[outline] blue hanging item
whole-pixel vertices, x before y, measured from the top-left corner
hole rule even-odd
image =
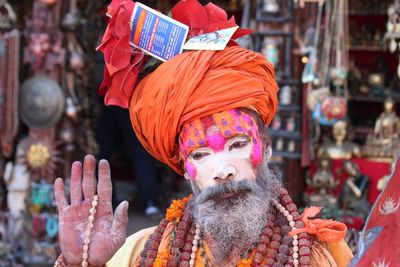
[[[32,203],[40,207],[53,207],[54,205],[54,187],[52,184],[48,184],[44,182],[40,182],[42,183],[32,183],[32,190],[31,197]]]
[[[312,118],[316,121],[317,121],[322,125],[327,126],[331,126],[336,122],[339,120],[335,119],[329,119],[323,114],[322,109],[322,103],[319,101],[317,101],[315,105],[315,108],[313,112],[312,113]]]
[[[48,237],[53,238],[57,236],[58,232],[58,220],[55,216],[47,215],[46,218],[46,233]]]

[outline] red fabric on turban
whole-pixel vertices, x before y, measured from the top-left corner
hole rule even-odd
[[[278,87],[274,78],[273,65],[260,54],[240,47],[231,47],[221,51],[192,51],[183,53],[171,59],[159,66],[156,70],[141,81],[134,91],[130,104],[130,116],[133,128],[142,145],[157,159],[167,164],[177,172],[182,174],[177,144],[177,138],[184,123],[221,111],[243,107],[249,107],[256,109],[265,123],[269,124],[276,112],[278,107],[277,91]]]

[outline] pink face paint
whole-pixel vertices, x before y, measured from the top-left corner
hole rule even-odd
[[[225,137],[218,132],[219,133],[210,134],[212,135],[207,136],[207,142],[210,148],[214,150],[216,152],[222,151],[224,148],[226,141]]]
[[[194,165],[191,163],[187,161],[185,163],[185,168],[191,179],[191,180],[195,180],[196,175],[197,173],[197,171]]]
[[[179,146],[181,158],[185,160],[189,156],[191,152],[200,147],[204,146],[208,146],[216,152],[222,151],[223,150],[227,140],[237,135],[245,135],[249,136],[253,147],[256,146],[253,153],[253,164],[256,165],[261,161],[262,155],[262,141],[259,134],[257,125],[256,124],[251,116],[237,109],[227,111],[219,112],[191,122],[184,125],[183,129],[179,137]]]
[[[250,157],[251,162],[253,167],[259,167],[257,166],[261,163],[262,155],[262,145],[260,143],[256,144],[253,143],[252,151]]]

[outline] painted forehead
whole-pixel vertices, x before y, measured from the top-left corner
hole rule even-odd
[[[255,122],[251,116],[237,109],[232,109],[234,110],[225,111],[213,114],[186,124],[184,126],[179,137],[179,142],[181,157],[187,158],[193,150],[205,146],[210,147],[216,151],[223,150],[226,140],[238,135],[248,135],[254,144],[261,143],[258,128]]]

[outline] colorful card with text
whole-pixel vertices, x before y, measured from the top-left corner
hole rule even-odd
[[[193,37],[189,40],[187,42],[183,47],[183,49],[188,50],[224,50],[233,35],[239,27],[235,26],[230,28],[220,30]]]
[[[189,27],[142,4],[136,2],[131,19],[131,37],[130,41],[131,45],[140,48],[152,56],[163,61],[167,60],[182,52],[182,48],[185,42],[188,33]]]

